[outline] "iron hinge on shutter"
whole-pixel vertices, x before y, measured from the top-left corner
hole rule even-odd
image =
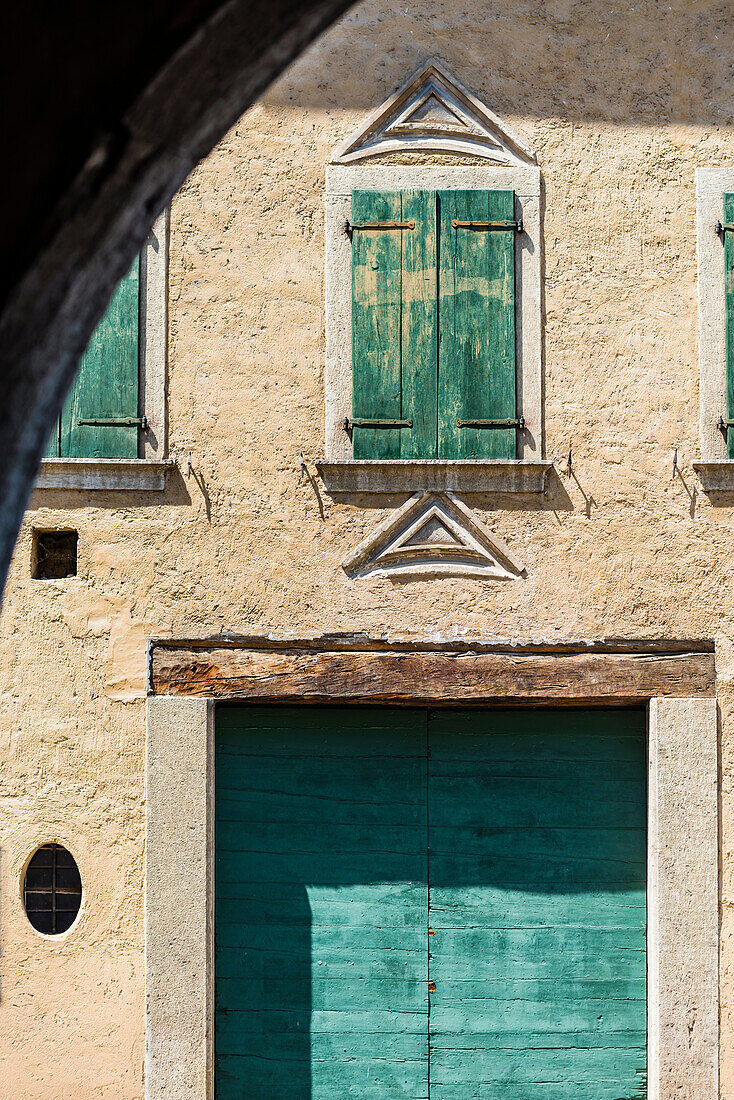
[[[456,423],[459,428],[509,429],[507,428],[525,429],[525,423],[524,416],[519,418],[489,419],[463,419],[457,418]]]
[[[144,431],[148,431],[148,419],[144,416],[142,417],[82,418],[78,419],[78,426],[111,427],[138,427]]]
[[[721,221],[717,221],[714,227],[716,234],[723,239],[727,232],[734,232],[734,223],[722,223]]]
[[[415,220],[411,220],[406,221],[388,222],[352,223],[348,220],[344,223],[344,231],[351,241],[354,231],[373,231],[396,230],[414,230],[416,225]]]
[[[728,436],[728,432],[730,428],[734,427],[734,419],[726,419],[720,416],[717,423],[717,428],[726,437]]]
[[[351,432],[354,427],[361,427],[379,429],[404,428],[413,428],[413,419],[351,418],[344,417],[342,421],[342,429],[346,432]]]
[[[495,230],[510,229],[520,233],[524,232],[523,220],[493,220],[489,221],[452,219],[452,227],[456,229],[461,228],[480,230]]]

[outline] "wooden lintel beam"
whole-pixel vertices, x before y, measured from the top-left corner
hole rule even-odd
[[[352,650],[320,651],[242,647],[227,645],[173,645],[169,642],[151,646],[150,685],[151,694],[267,701],[471,704],[485,701],[523,703],[638,703],[657,696],[710,697],[715,696],[715,665],[713,652],[557,652],[468,652],[375,650],[363,647]]]

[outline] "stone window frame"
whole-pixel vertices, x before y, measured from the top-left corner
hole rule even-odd
[[[718,721],[716,697],[695,695],[655,695],[670,683],[655,685],[654,654],[640,653],[641,670],[624,673],[613,691],[603,689],[613,681],[615,655],[603,653],[586,681],[585,704],[643,703],[648,698],[648,1097],[657,1100],[680,1094],[702,1100],[719,1100],[719,920]],[[212,1100],[214,1087],[214,783],[215,698],[153,694],[147,701],[145,938],[146,1028],[146,1100]],[[263,677],[263,653],[246,647],[233,656],[223,655],[232,687],[246,701],[249,695],[242,681],[257,685],[253,694],[262,702],[276,677]],[[559,680],[572,688],[583,681],[586,653],[560,655]],[[323,690],[318,676],[339,674],[344,655],[338,652],[315,659],[314,692]],[[469,673],[464,688],[485,705],[491,705],[491,682]],[[399,692],[405,687],[400,659],[381,687]],[[184,645],[171,653],[170,669],[179,669],[193,658]],[[514,675],[517,654],[495,659],[506,678]],[[541,705],[538,695],[514,700],[520,705]],[[305,663],[296,652],[295,674],[303,679]],[[288,666],[286,655],[274,653],[270,660]]]
[[[166,472],[171,463],[167,458],[167,351],[168,317],[167,300],[170,214],[167,208],[156,220],[141,252],[140,273],[141,286],[139,380],[140,408],[148,423],[148,429],[140,434],[139,458],[44,458],[41,462],[35,485],[36,490],[77,490],[84,491],[109,490],[162,491],[165,487]]]
[[[700,440],[700,460],[693,463],[706,491],[734,492],[734,460],[728,459],[725,435],[716,427],[719,418],[726,415],[726,317],[724,251],[723,242],[715,227],[723,218],[723,197],[726,192],[734,192],[734,167],[696,169],[698,294],[699,300]]]
[[[328,165],[326,185],[326,390],[325,458],[316,463],[327,490],[333,493],[414,491],[417,486],[424,489],[511,493],[544,492],[551,463],[544,460],[542,392],[541,255],[541,173],[537,165],[511,164],[444,165],[428,163],[417,165],[388,165],[372,162]],[[351,244],[343,226],[351,216],[351,194],[356,188],[395,191],[409,189],[439,190],[444,189],[515,190],[517,217],[523,220],[524,232],[518,235],[515,256],[516,304],[516,375],[517,415],[525,418],[526,428],[518,433],[518,457],[513,460],[353,460],[350,440],[342,425],[352,411],[352,261]]]

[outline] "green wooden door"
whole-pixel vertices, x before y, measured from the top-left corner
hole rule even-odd
[[[425,712],[371,708],[254,708],[220,710],[217,721],[216,791],[216,1100],[332,1100],[337,1097],[359,1097],[363,1100],[425,1100],[428,1096],[427,877]]]
[[[216,771],[216,1088],[217,1100],[272,1097],[316,1100],[344,1096],[441,1100],[638,1100],[645,1095],[646,1038],[645,947],[645,721],[643,711],[562,711],[237,707],[218,711]]]
[[[436,986],[430,998],[431,1096],[441,1100],[638,1100],[646,1095],[646,800],[645,717],[642,711],[513,711],[436,711],[429,722],[429,785],[430,979]]]

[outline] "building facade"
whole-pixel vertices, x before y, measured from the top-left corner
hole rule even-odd
[[[358,4],[279,80],[186,182],[102,319],[50,442],[18,544],[2,612],[3,824],[0,858],[0,1096],[10,1098],[332,1097],[726,1098],[734,1086],[731,787],[734,764],[734,617],[729,607],[734,533],[734,167],[727,11],[710,3],[498,5],[435,1],[400,7]]]

